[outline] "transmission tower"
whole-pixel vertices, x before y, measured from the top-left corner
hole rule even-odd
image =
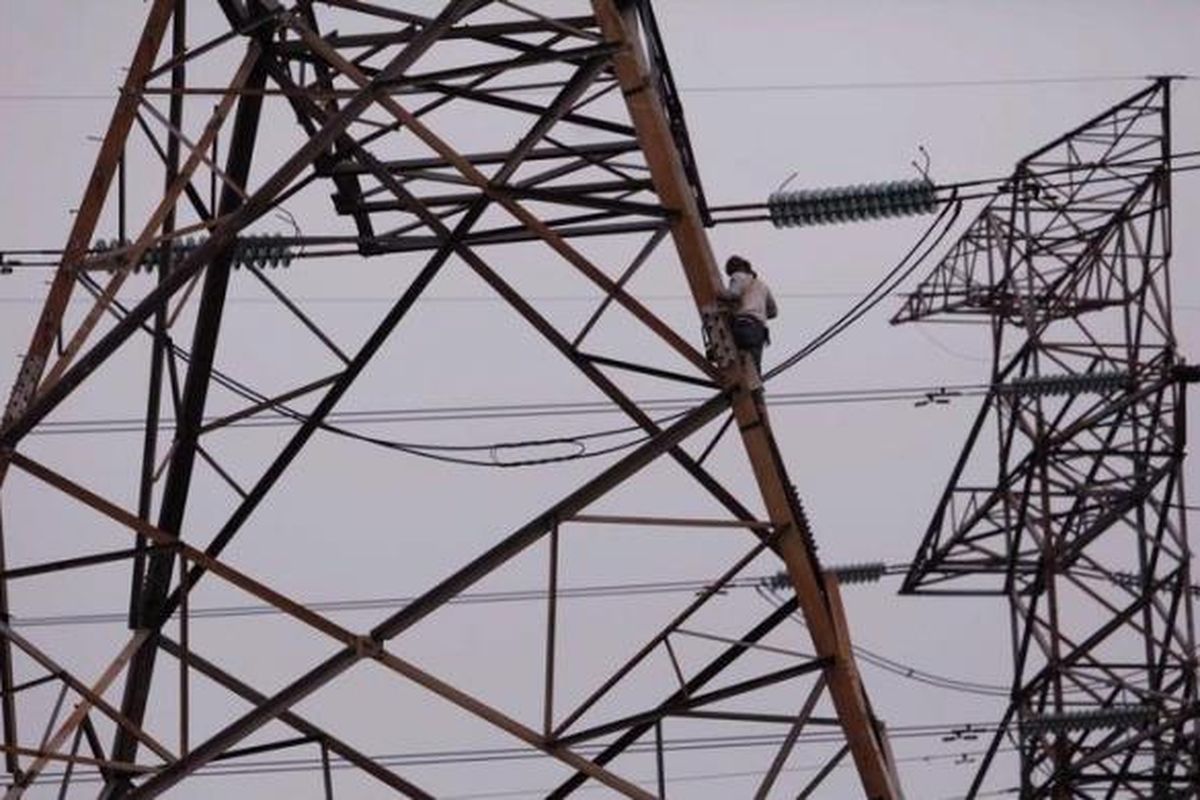
[[[864,797],[890,800],[900,796],[885,737],[857,674],[835,580],[824,575],[753,372],[735,350],[717,297],[722,280],[704,229],[709,217],[676,93],[649,3],[617,0],[541,4],[448,0],[432,15],[429,2],[222,0],[198,9],[181,0],[154,0],[12,394],[0,433],[4,523],[0,567],[0,701],[10,798],[45,785],[49,766],[65,795],[155,798],[213,767],[304,747],[320,752],[324,795],[336,796],[330,763],[353,768],[369,788],[421,799],[441,794],[322,720],[350,698],[401,730],[437,727],[431,706],[392,705],[378,689],[380,673],[476,724],[542,754],[556,799],[594,781],[628,798],[663,796],[673,781],[662,754],[671,731],[756,723],[785,734],[763,766],[755,796],[813,794],[846,754],[857,769]],[[639,438],[602,458],[572,491],[491,540],[487,549],[365,628],[355,628],[297,599],[283,579],[296,556],[286,539],[252,567],[238,561],[253,541],[280,541],[265,515],[318,442],[347,435],[330,418],[451,268],[477,277],[527,325],[542,349],[512,356],[525,364],[552,354],[629,419]],[[654,625],[600,677],[561,656],[559,640],[574,632],[560,619],[559,580],[572,530],[588,526],[638,532],[667,527],[726,532],[735,551],[698,596]],[[539,547],[545,555],[546,604],[535,695],[475,692],[411,656],[451,602]],[[355,345],[327,330],[288,293],[272,266],[339,257],[376,260],[404,282]],[[310,663],[279,662],[261,634],[199,640],[191,597],[217,584],[271,605],[311,637]],[[761,558],[782,559],[796,596],[784,607],[705,640],[719,642],[704,658],[682,656],[682,639],[701,630],[724,586]],[[128,626],[108,637],[102,666],[73,666],[69,643],[24,632],[15,621],[36,600],[56,597],[88,609],[119,595],[129,606]],[[116,448],[56,451],[36,435],[75,409],[128,407],[132,380],[148,389],[135,400],[143,440],[131,470]],[[667,261],[699,313],[673,325],[637,290],[644,266]],[[252,225],[272,222],[288,203],[331,195],[340,229],[270,236]],[[594,312],[580,321],[540,308],[525,273],[538,269],[590,291]],[[264,288],[290,327],[263,320],[250,339],[228,331],[232,300],[249,285]],[[715,514],[671,517],[646,504],[665,471],[686,482]],[[844,734],[800,784],[783,769],[807,725]],[[634,399],[636,391],[684,385],[706,396],[683,415],[661,420]],[[45,525],[62,508],[81,541],[107,537],[110,544],[17,561],[47,540]],[[778,665],[779,650],[763,643],[797,609],[808,625],[813,653]],[[281,419],[294,426],[260,459],[239,449],[248,423]],[[355,509],[345,509],[346,527],[329,533],[328,564],[364,557]],[[402,512],[408,487],[390,486],[379,504],[397,511],[389,526],[435,525],[453,535],[457,517],[415,520]],[[359,437],[409,454],[462,461],[462,450]],[[270,377],[236,371],[238,354],[269,353]],[[737,461],[724,479],[709,458],[726,432]],[[452,672],[486,674],[500,653],[456,661]],[[537,448],[581,440],[522,442],[535,455],[521,463],[571,461]],[[633,750],[657,754],[655,778],[647,783]],[[94,575],[111,576],[110,590],[82,592]],[[563,711],[563,686],[587,689]],[[301,357],[300,338],[321,348],[321,358]],[[648,558],[634,545],[624,558],[640,567]],[[321,706],[336,684],[356,688]],[[464,506],[487,505],[489,496],[462,496]],[[637,631],[648,617],[611,622]]]
[[[1005,736],[1019,747],[1021,798],[1196,797],[1200,770],[1193,601],[1182,473],[1186,440],[1184,384],[1196,377],[1179,356],[1172,324],[1171,285],[1170,80],[1162,79],[1021,160],[1001,193],[982,210],[956,245],[908,298],[893,322],[975,319],[991,327],[993,360],[991,386],[902,588],[907,594],[1003,595],[1010,606],[1013,684],[1010,706],[970,789],[976,797]]]

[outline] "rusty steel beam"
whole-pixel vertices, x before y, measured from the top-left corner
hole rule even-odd
[[[722,377],[733,391],[734,414],[770,520],[780,532],[777,551],[785,564],[819,656],[833,659],[826,671],[830,694],[839,716],[867,798],[874,800],[896,800],[898,788],[849,647],[848,631],[839,604],[830,600],[808,540],[812,534],[793,500],[790,482],[773,437],[761,393],[753,390],[758,377],[750,366],[733,362]],[[698,311],[703,314],[715,309],[722,284],[720,272],[706,234],[697,201],[669,127],[654,77],[650,74],[638,36],[638,22],[632,5],[621,6],[614,0],[593,0],[593,7],[607,40],[622,47],[613,64],[662,205],[672,213],[669,226]]]
[[[89,246],[119,164],[140,100],[139,89],[152,67],[173,12],[173,0],[155,0],[148,14],[123,86],[66,244],[60,264],[56,271],[0,422],[0,430],[22,413],[37,391],[75,283],[74,266],[81,261]],[[12,696],[13,675],[11,643],[5,638],[0,643],[0,712],[3,718],[6,769],[16,778],[21,775],[17,748],[19,744],[16,711]],[[10,618],[7,580],[0,576],[0,621],[7,623]],[[0,447],[0,489],[4,485],[8,467],[7,449]],[[3,526],[0,522],[0,573],[7,569]]]
[[[9,624],[0,624],[0,634],[10,641],[33,661],[52,675],[54,679],[60,680],[93,708],[99,711],[118,726],[127,729],[141,740],[148,748],[165,761],[174,759],[172,752],[139,727],[123,716],[118,709],[111,705],[99,695],[93,692],[89,685],[72,674],[58,662],[16,631]],[[87,727],[89,718],[85,716],[82,724]]]
[[[174,0],[154,0],[103,141],[90,179],[67,241],[60,265],[57,269],[30,344],[25,354],[4,415],[4,425],[23,412],[30,399],[38,390],[43,372],[69,300],[75,280],[74,267],[82,260],[88,249],[120,160],[141,99],[141,88],[157,54],[174,9]],[[0,462],[0,485],[3,481],[3,464]]]
[[[168,187],[154,212],[150,216],[137,240],[122,255],[124,261],[71,337],[58,359],[43,378],[43,387],[48,387],[58,380],[82,347],[105,311],[109,308],[118,291],[147,250],[157,244],[156,237],[160,225],[164,226],[164,244],[169,247],[176,201],[190,183],[191,177],[204,159],[205,152],[216,137],[227,115],[240,95],[258,60],[258,50],[251,49],[230,86],[222,97],[202,135],[192,146],[186,162]],[[179,145],[179,137],[173,134],[168,141],[169,154],[167,159],[177,158]],[[170,165],[167,172],[175,172],[178,168]]]
[[[280,721],[306,736],[319,741],[329,750],[390,788],[417,800],[433,800],[434,796],[379,763],[374,759],[296,713],[291,711],[285,711],[279,715]],[[185,651],[181,645],[164,636],[158,640],[159,648],[182,662],[186,657],[191,668],[248,702],[256,705],[264,702],[268,697],[193,650]]]

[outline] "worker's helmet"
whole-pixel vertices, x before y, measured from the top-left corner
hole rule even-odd
[[[728,258],[725,267],[725,272],[729,277],[738,272],[746,272],[754,274],[749,261],[738,255],[734,255]]]

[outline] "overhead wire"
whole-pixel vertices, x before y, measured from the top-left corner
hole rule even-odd
[[[551,437],[472,444],[417,443],[350,431],[350,426],[421,422],[504,420],[616,413],[620,410],[611,404],[556,404],[518,404],[474,407],[470,412],[446,413],[438,409],[330,413],[334,421],[323,420],[316,427],[334,436],[435,461],[468,466],[508,468],[545,465],[608,455],[638,446],[650,438],[641,426],[633,425]],[[782,407],[908,402],[920,407],[933,402],[944,405],[954,398],[983,396],[989,388],[984,384],[970,384],[825,392],[800,392],[772,395],[772,407]],[[112,420],[75,420],[47,421],[29,433],[35,436],[144,433],[145,421],[128,418]],[[222,428],[270,428],[303,424],[304,416],[296,411],[265,418],[235,420]],[[652,410],[678,409],[651,419],[657,427],[666,425],[684,416],[703,399],[681,399],[656,406],[642,405]],[[504,458],[505,454],[557,446],[574,448],[566,455]],[[589,443],[637,433],[641,434],[606,446],[590,447]],[[165,434],[174,428],[174,421],[165,420],[158,429]],[[467,457],[467,453],[487,453],[489,457]]]
[[[349,295],[331,296],[309,295],[290,298],[295,302],[306,304],[383,304],[393,301],[390,297],[378,295]],[[434,304],[476,304],[505,302],[504,298],[493,295],[433,295],[422,298],[422,302]],[[826,301],[859,297],[859,292],[857,291],[772,292],[776,298]],[[576,294],[572,295],[529,295],[527,301],[540,303],[578,302],[594,303],[597,298],[593,295]],[[694,302],[692,295],[682,293],[655,293],[639,294],[638,299],[642,301],[679,301]],[[276,298],[268,296],[240,296],[227,298],[226,304],[252,304],[273,305],[279,303]],[[0,303],[20,303],[39,304],[44,302],[44,297],[20,296],[0,297]],[[902,297],[904,293],[894,293],[893,297]]]
[[[322,430],[341,437],[431,460],[467,466],[510,468],[540,466],[608,455],[634,447],[648,439],[648,433],[616,444],[589,450],[587,442],[629,433],[640,428],[633,426],[572,436],[489,443],[482,445],[453,445],[407,442],[354,432],[323,419],[318,425]],[[924,256],[905,270],[904,264],[948,212],[948,205],[910,252],[867,296],[799,353],[766,375],[766,380],[789,368],[854,323],[878,303],[923,260]],[[518,458],[502,461],[498,453],[562,446],[573,448],[573,452],[561,455]],[[960,203],[954,206],[954,211],[946,228],[930,247],[935,247],[955,220],[961,207]],[[665,424],[686,413],[686,408],[676,414],[654,420],[656,425]],[[292,413],[285,415],[291,424],[303,422],[303,415]],[[471,452],[487,452],[488,458],[469,458],[465,454]],[[262,425],[264,421],[242,421],[243,426]],[[87,432],[103,432],[103,427],[93,426]],[[55,430],[48,423],[39,430]],[[825,402],[836,402],[837,398],[825,397]],[[125,427],[124,430],[139,430],[139,427]]]
[[[902,677],[939,688],[990,696],[1009,696],[1009,687],[961,680],[928,672],[856,645],[856,651],[867,663]],[[677,593],[697,593],[709,588],[712,582],[701,580],[680,580],[560,588],[557,593],[560,599],[590,599]],[[93,612],[73,615],[12,616],[14,627],[57,627],[102,624],[125,624],[128,615],[118,612]],[[381,597],[349,600],[337,600],[307,603],[306,608],[323,613],[343,613],[374,610],[389,610],[412,603],[415,597]],[[541,601],[550,595],[545,589],[460,594],[447,602],[454,604],[484,604]],[[189,613],[190,620],[240,618],[281,613],[274,606],[258,604],[193,608]],[[725,585],[726,589],[754,589],[759,596],[775,608],[780,602],[764,588],[771,586],[771,576],[750,576],[731,580]]]
[[[940,89],[1018,86],[1037,86],[1126,82],[1152,80],[1157,76],[1131,74],[1036,77],[1031,76],[1023,77],[962,79],[936,79],[897,81],[845,81],[786,83],[753,83],[733,85],[699,85],[678,87],[677,91],[683,94],[720,94],[761,92],[860,91],[885,91],[915,89]],[[75,92],[27,91],[0,93],[0,102],[72,102],[115,101],[119,99],[118,92]],[[557,83],[527,87],[533,89],[555,90],[560,88]],[[164,88],[155,94],[170,95],[172,90]],[[1174,76],[1182,81],[1195,77],[1191,75]]]
[[[1011,687],[998,684],[992,684],[963,680],[920,669],[884,656],[861,645],[852,643],[852,650],[859,659],[879,669],[906,679],[949,691],[991,697],[1010,697]],[[754,587],[758,595],[774,607],[778,608],[783,604],[774,593],[776,591],[767,584]],[[803,625],[802,619],[797,614],[792,614],[793,619]]]
[[[465,445],[408,442],[356,433],[326,419],[318,423],[318,427],[333,435],[436,461],[476,467],[509,468],[540,466],[606,455],[631,448],[647,440],[648,434],[604,447],[589,449],[587,442],[627,434],[640,428],[631,426],[576,435]],[[72,422],[65,424],[48,422],[35,430],[42,432],[72,430],[76,432],[132,432],[144,430],[140,424],[125,420],[111,426],[97,425],[82,427]],[[819,402],[855,402],[904,399],[919,399],[934,390],[925,389],[916,398],[909,392],[902,393],[871,391],[872,396],[808,398],[808,404]],[[273,408],[278,417],[268,420],[243,420],[230,424],[247,427],[261,427],[274,424],[302,424],[306,415],[277,403]],[[214,379],[244,399],[260,405],[269,399],[214,369]],[[501,460],[498,454],[556,446],[573,447],[573,452],[561,455],[530,457]],[[686,400],[679,412],[653,420],[657,426],[665,424],[686,413],[687,409],[703,400]],[[79,279],[92,290],[96,289],[92,275],[82,274]],[[802,398],[781,398],[780,405],[803,404]],[[120,303],[114,303],[114,313],[119,317],[128,312]],[[489,458],[468,458],[467,452],[486,452]],[[177,356],[184,353],[172,344]],[[383,421],[376,417],[372,422]]]
[[[481,445],[449,445],[408,443],[363,436],[346,430],[322,420],[317,426],[332,434],[365,442],[431,460],[470,466],[508,468],[551,464],[603,455],[636,446],[640,439],[589,452],[583,442],[588,439],[614,435],[611,431],[588,435],[582,440],[570,437],[554,437],[547,439],[492,443]],[[556,445],[581,441],[576,452],[560,456],[518,459],[504,462],[498,460],[496,453],[507,450]],[[245,400],[258,404],[267,403],[270,399],[214,368],[211,372],[212,379]],[[302,424],[307,416],[281,403],[274,403],[270,406],[281,417],[290,420],[292,424]],[[489,460],[467,458],[461,455],[449,455],[469,451],[486,451],[492,455]],[[96,292],[100,289],[92,276],[85,273],[78,275],[79,280],[91,291]],[[129,313],[123,305],[114,300],[110,312],[120,318]],[[186,352],[171,342],[172,352],[187,359]],[[624,428],[617,432],[624,432],[630,428]]]
[[[936,186],[934,191],[943,191],[970,186],[1000,183],[999,187],[973,193],[959,194],[958,200],[965,202],[981,199],[990,199],[1010,191],[1011,187],[1005,188],[1003,183],[1008,178],[992,178],[990,179],[977,179]],[[714,224],[720,225],[724,224],[769,222],[773,219],[769,213],[749,213],[743,216],[714,216]],[[739,212],[757,212],[767,208],[767,203],[763,202],[710,207],[710,211],[715,214]],[[1159,170],[1149,169],[1144,172],[1089,178],[1088,183],[1106,183],[1147,177]],[[1176,174],[1200,170],[1200,164],[1189,164],[1185,166],[1170,166],[1160,171],[1166,174]],[[1061,182],[1039,181],[1036,185],[1042,189],[1056,189],[1069,188],[1079,185],[1068,181]],[[1095,165],[1086,165],[1070,168],[1075,170],[1096,169]],[[1197,151],[1189,152],[1187,157],[1196,157]]]
[[[619,452],[636,446],[648,440],[649,434],[643,433],[631,440],[595,449],[588,449],[587,441],[607,438],[642,429],[639,425],[583,434],[535,439],[502,441],[479,445],[426,444],[406,442],[358,433],[341,426],[323,422],[318,426],[328,433],[350,440],[357,441],[427,459],[466,466],[513,468],[546,465],[597,457]],[[501,453],[561,446],[573,448],[573,452],[563,455],[520,458],[502,460]],[[684,415],[686,411],[653,420],[660,426]],[[470,458],[453,454],[488,452],[489,458]]]
[[[1144,178],[1160,170],[1156,165],[1164,161],[1163,157],[1144,157],[1110,162],[1086,162],[1038,171],[1038,186],[1043,189],[1077,188],[1078,182],[1073,179],[1045,180],[1046,177],[1064,176],[1075,172],[1133,168],[1145,165],[1144,171],[1089,177],[1088,182],[1093,184]],[[322,235],[273,237],[273,243],[301,247],[301,252],[293,253],[293,259],[306,259],[362,255],[356,247],[366,244],[378,244],[376,240],[350,235]],[[970,179],[937,185],[936,190],[943,192],[959,192],[956,199],[963,202],[996,196],[1011,191],[1011,174]],[[42,247],[0,248],[0,255],[41,256],[49,259],[63,254],[62,248]],[[766,209],[766,202],[709,206],[714,214]],[[32,262],[4,260],[3,269],[38,268],[56,268],[60,262],[53,260]],[[768,213],[743,217],[714,219],[715,224],[771,221]],[[1171,162],[1200,158],[1200,148],[1171,153],[1165,160]],[[1183,166],[1169,165],[1161,171],[1170,174],[1200,170],[1200,164],[1194,163]],[[334,252],[318,250],[317,246],[340,245],[355,245],[355,247]],[[982,186],[993,187],[986,191],[966,195],[963,190]]]
[[[552,791],[551,787],[514,790],[492,790],[462,794],[444,795],[442,800],[490,800],[496,798],[542,796]],[[670,781],[672,785],[684,783],[724,780],[735,778],[763,778],[762,770],[743,770],[689,774],[671,774]],[[929,763],[951,760],[956,764],[972,764],[976,756],[986,755],[986,751],[970,751],[960,753],[897,757],[895,763]],[[1017,794],[1021,787],[1010,787],[999,790],[990,790],[978,792],[969,797],[957,795],[942,798],[938,800],[971,800],[975,798],[994,797]],[[825,765],[817,764],[783,767],[780,774],[809,773],[819,771]],[[575,791],[603,790],[608,788],[591,781]],[[657,775],[641,778],[641,784],[652,785],[657,779]],[[999,748],[998,753],[1015,753],[1015,748]],[[843,761],[834,768],[840,770],[850,766]]]
[[[924,670],[890,658],[859,644],[852,644],[852,650],[861,661],[891,674],[937,688],[955,692],[990,697],[1011,697],[1012,686],[968,681]],[[760,598],[778,609],[784,602],[779,597],[777,583],[768,581],[753,587]],[[907,572],[910,565],[897,564],[888,566],[885,574],[892,575]],[[1081,694],[1089,691],[1080,685],[1066,690],[1070,694]],[[791,616],[799,625],[806,626],[804,620],[794,612]],[[1105,679],[1097,678],[1092,681],[1098,685],[1106,684]],[[1189,587],[1193,593],[1200,593],[1200,586]],[[1083,680],[1081,676],[1076,676],[1075,681]],[[1109,580],[1109,576],[1099,576]]]
[[[533,747],[505,747],[371,755],[372,762],[384,767],[436,766],[503,762],[546,758],[545,754]],[[309,757],[258,759],[241,763],[219,758],[199,768],[194,774],[199,777],[254,776],[325,771],[324,758]],[[662,750],[669,752],[700,752],[746,748],[777,747],[784,742],[784,734],[743,734],[717,737],[679,737],[662,741]],[[939,738],[962,728],[987,732],[994,729],[995,723],[940,723],[932,725],[888,728],[889,738],[897,740]],[[975,756],[984,755],[986,750],[912,755],[896,758],[897,763],[933,762],[952,759],[960,763],[969,763]],[[818,733],[801,733],[798,742],[808,744],[836,744],[844,741],[842,734]],[[577,753],[586,757],[595,756],[607,743],[585,743],[571,748]],[[337,771],[356,768],[354,764],[330,753],[328,770]],[[657,750],[656,742],[637,742],[625,749],[632,753],[651,753]],[[33,783],[55,782],[63,778],[63,772],[42,772]],[[826,764],[794,765],[787,772],[814,772],[824,768]],[[71,782],[90,783],[103,779],[101,775],[89,773],[73,777]],[[460,798],[514,796],[489,792],[452,796]],[[711,773],[691,779],[696,780],[734,777],[732,773]],[[846,768],[850,762],[843,762],[837,767]],[[1011,748],[1002,748],[997,752],[1011,752]],[[762,776],[761,770],[750,774]],[[532,790],[540,795],[546,790]]]
[[[605,447],[588,449],[587,442],[641,431],[639,425],[575,435],[471,445],[455,445],[408,442],[367,435],[348,430],[344,425],[323,420],[319,425],[322,430],[338,436],[428,459],[461,465],[504,468],[538,466],[607,455],[634,447],[647,440],[648,434]],[[872,401],[904,399],[919,400],[934,389],[922,389],[915,397],[910,390],[868,390],[855,396],[833,396],[828,393],[811,394],[807,397],[779,397],[779,405]],[[123,420],[112,424],[77,422],[57,423],[49,422],[36,429],[36,433],[68,432],[135,432],[144,429],[137,421]],[[518,458],[504,461],[499,458],[499,453],[566,445],[574,451],[563,455]],[[281,424],[300,424],[305,417],[298,412],[290,412],[269,420],[243,420],[231,424],[241,427],[259,427]],[[666,424],[682,415],[702,399],[682,401],[682,411],[653,420],[658,425]],[[267,399],[243,386],[233,390],[245,399],[260,403]],[[487,452],[488,458],[468,458],[464,454],[470,452]],[[360,417],[355,421],[376,423],[387,421],[376,415],[368,420]],[[512,417],[511,408],[500,412]],[[91,276],[80,276],[86,282]],[[538,415],[537,410],[525,415]],[[449,419],[445,414],[438,419]]]
[[[552,464],[610,454],[636,446],[648,438],[644,435],[625,442],[589,450],[585,442],[628,433],[638,428],[634,426],[573,436],[490,443],[482,445],[453,445],[405,442],[357,433],[323,420],[318,427],[335,435],[424,458],[463,465],[507,468]],[[958,189],[954,189],[949,200],[938,216],[901,260],[854,305],[806,345],[764,375],[764,380],[771,380],[820,349],[846,330],[891,294],[928,256],[941,242],[957,220],[962,208],[962,200],[954,200]],[[498,453],[553,446],[568,446],[574,451],[563,455],[520,458],[504,461],[499,458]],[[907,263],[944,219],[945,223],[935,239],[915,261]],[[462,454],[469,452],[488,452],[489,458],[468,458]],[[292,422],[302,421],[303,415],[291,413]],[[659,424],[672,418],[664,418]]]
[[[866,663],[901,677],[937,688],[992,697],[1009,696],[1011,687],[962,680],[926,671],[855,644],[855,653]],[[598,585],[559,588],[556,595],[561,599],[589,599],[701,592],[711,587],[711,581],[701,580],[665,581]],[[127,614],[122,612],[89,612],[91,613],[32,616],[12,616],[10,623],[19,628],[50,627],[127,623]],[[322,613],[346,613],[377,610],[392,610],[413,602],[417,597],[376,597],[311,602],[304,605],[311,610]],[[448,600],[450,604],[468,605],[540,601],[549,598],[548,590],[531,589],[460,594]],[[189,610],[189,620],[229,619],[280,614],[279,608],[266,604],[245,604],[232,606],[199,607]],[[724,589],[752,589],[768,604],[777,607],[782,603],[771,588],[773,576],[750,576],[730,580]],[[887,574],[897,574],[899,565],[892,565]]]
[[[649,437],[644,435],[625,442],[589,450],[586,441],[624,434],[634,430],[635,426],[568,437],[556,437],[479,445],[452,445],[404,442],[356,433],[334,424],[322,422],[320,427],[329,433],[354,440],[428,459],[461,465],[505,468],[537,466],[602,456],[628,449],[645,441]],[[928,256],[941,242],[957,220],[962,208],[962,200],[956,200],[956,187],[939,215],[901,260],[865,296],[806,345],[764,375],[764,380],[771,380],[820,349],[842,333],[891,294]],[[573,452],[563,455],[521,458],[505,461],[499,460],[498,453],[553,446],[573,447]],[[909,264],[909,260],[948,214],[949,218],[936,238],[915,261]],[[489,458],[468,458],[462,454],[468,452],[488,452]],[[659,425],[671,418],[655,421]]]
[[[979,88],[991,86],[1022,86],[1125,82],[1151,80],[1153,76],[1127,74],[1119,75],[967,79],[943,79],[900,81],[868,81],[822,82],[696,86],[679,88],[680,93],[709,93],[718,94],[748,92],[877,91],[915,89],[962,88]]]
[[[920,265],[941,242],[957,220],[962,208],[962,201],[956,201],[953,196],[921,236],[893,268],[880,279],[858,302],[804,346],[765,373],[763,377],[764,382],[771,380],[819,350],[850,327],[881,302]],[[913,261],[913,257],[940,225],[942,229],[925,250]]]
[[[589,450],[586,441],[632,432],[632,427],[568,437],[556,437],[479,445],[453,445],[405,442],[357,433],[323,420],[319,427],[332,434],[425,458],[465,465],[493,467],[517,467],[551,464],[609,454],[635,446],[648,438],[643,436],[621,443]],[[959,185],[955,185],[939,215],[903,258],[853,306],[807,344],[764,375],[764,380],[773,379],[823,347],[846,330],[887,297],[917,268],[940,243],[953,226],[962,209],[962,200],[956,199]],[[553,446],[571,447],[573,451],[562,455],[514,459],[502,462],[498,453]],[[948,219],[935,239],[915,261],[908,263],[914,254],[948,215]],[[462,454],[469,452],[488,452],[489,458],[468,458]],[[295,421],[303,420],[303,415],[294,412],[289,415]],[[975,182],[964,182],[961,187]],[[1194,155],[1190,152],[1178,156]]]
[[[605,401],[564,401],[409,407],[332,411],[327,417],[337,426],[373,425],[418,422],[450,422],[568,417],[620,413],[620,409]],[[771,407],[813,406],[922,400],[930,396],[961,397],[983,396],[990,387],[985,383],[971,383],[830,389],[771,393]],[[142,433],[145,422],[139,417],[62,420],[47,420],[31,431],[30,435]],[[678,397],[674,398],[649,398],[636,401],[643,410],[662,414],[686,411],[707,400],[701,397]],[[301,423],[303,418],[285,415],[258,419],[248,418],[230,422],[227,427],[248,428],[289,426]],[[580,434],[571,438],[586,438],[640,430],[640,426],[631,425]],[[160,421],[159,429],[165,432],[175,429],[175,420],[168,418]],[[221,417],[210,415],[204,419],[204,426],[215,424]],[[659,416],[658,421],[670,421],[670,416]]]
[[[556,594],[562,599],[586,599],[701,592],[711,586],[711,580],[675,580],[671,581],[637,582],[561,587]],[[91,612],[87,613],[35,616],[11,616],[13,627],[55,627],[103,624],[128,623],[128,612]],[[306,603],[305,607],[320,613],[345,613],[378,610],[394,610],[418,599],[415,595],[319,601]],[[546,600],[550,593],[543,589],[517,590],[462,593],[449,599],[447,603],[466,605],[527,602]],[[242,604],[230,606],[196,607],[188,611],[189,620],[225,619],[282,614],[276,606],[265,604]],[[765,575],[733,579],[725,585],[731,589],[749,588],[769,579]]]

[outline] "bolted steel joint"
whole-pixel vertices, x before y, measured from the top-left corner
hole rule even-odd
[[[371,658],[377,658],[383,653],[383,644],[368,635],[361,635],[354,638],[353,646],[356,657],[360,659]]]
[[[46,359],[40,356],[33,356],[26,359],[22,365],[14,384],[8,405],[3,418],[3,425],[7,425],[23,413],[34,395],[44,367]]]
[[[738,353],[729,324],[728,316],[718,305],[709,305],[701,309],[702,328],[707,358],[722,369],[727,369],[737,362]]]

